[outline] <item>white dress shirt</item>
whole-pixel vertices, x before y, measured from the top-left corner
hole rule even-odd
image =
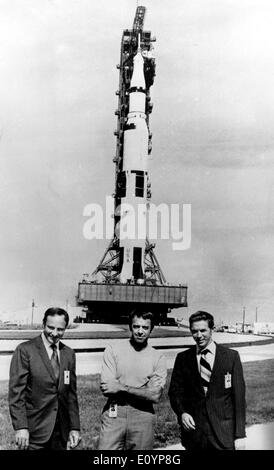
[[[46,351],[50,360],[51,360],[52,354],[53,354],[53,350],[51,346],[52,343],[49,343],[49,342],[44,334],[44,332],[42,332],[41,335],[43,343],[46,349]],[[56,345],[57,349],[57,353],[59,361],[60,361],[60,356],[59,345],[59,341]]]
[[[216,352],[216,343],[213,341],[211,341],[204,349],[208,350],[208,352],[206,355],[206,361],[210,364],[211,370],[212,371],[214,364]],[[197,347],[196,357],[197,357],[198,370],[200,371],[200,361],[203,350],[199,352]]]

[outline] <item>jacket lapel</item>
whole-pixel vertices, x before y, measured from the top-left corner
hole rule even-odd
[[[53,369],[46,350],[42,339],[40,335],[37,340],[37,347],[40,355],[45,366],[48,371],[54,382],[56,382],[56,380]]]
[[[200,373],[199,370],[197,361],[196,346],[194,346],[191,351],[190,358],[189,357],[190,361],[189,370],[191,370],[193,371],[193,375],[192,377],[194,382],[196,386],[201,392],[204,396],[204,391],[202,386]]]
[[[60,361],[60,371],[58,388],[60,388],[63,383],[64,379],[64,373],[66,362],[66,355],[64,347],[64,344],[61,342],[59,342]]]
[[[214,363],[212,372],[208,389],[208,393],[209,392],[213,382],[214,382],[214,377],[218,375],[221,369],[222,365],[222,350],[221,352],[217,343],[216,345],[216,351]]]

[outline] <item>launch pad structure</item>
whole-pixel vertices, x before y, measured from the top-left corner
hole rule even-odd
[[[114,133],[116,137],[116,153],[113,161],[115,165],[114,222],[114,235],[97,267],[90,276],[86,275],[78,285],[77,304],[83,307],[83,322],[105,322],[116,323],[124,321],[132,310],[150,311],[154,313],[156,324],[167,324],[167,314],[174,308],[187,307],[187,285],[175,285],[168,285],[154,251],[155,245],[146,238],[130,240],[122,238],[119,228],[121,222],[127,215],[129,205],[134,208],[145,207],[143,217],[145,231],[145,222],[151,196],[151,187],[147,167],[147,160],[152,148],[152,135],[149,129],[149,116],[153,108],[150,95],[150,87],[154,84],[155,70],[155,60],[152,53],[154,39],[150,32],[143,29],[146,8],[138,5],[132,28],[123,31],[121,45],[120,62],[117,66],[119,73],[118,108],[115,112],[117,116],[117,129]]]

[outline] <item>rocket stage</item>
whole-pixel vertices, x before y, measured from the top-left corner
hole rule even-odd
[[[149,156],[152,150],[152,134],[149,127],[149,117],[153,107],[150,94],[150,87],[154,84],[155,62],[152,43],[157,39],[151,36],[151,32],[143,30],[145,7],[138,5],[132,29],[123,30],[121,45],[119,71],[118,109],[114,112],[117,117],[117,129],[114,133],[116,137],[116,154],[113,160],[115,164],[115,191],[113,195],[114,201],[114,235],[102,259],[90,278],[85,278],[79,282],[77,301],[83,308],[83,320],[87,322],[99,321],[120,322],[134,309],[154,312],[155,322],[163,324],[167,322],[167,314],[174,308],[187,307],[187,287],[182,283],[171,285],[167,283],[154,252],[155,244],[150,243],[147,236],[148,230],[147,221],[150,207],[151,189],[148,167]],[[144,235],[132,237],[122,235],[124,225],[132,227],[131,214],[141,215],[140,232]]]

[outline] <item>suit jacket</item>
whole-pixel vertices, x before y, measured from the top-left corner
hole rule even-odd
[[[169,394],[171,405],[178,418],[180,426],[182,413],[186,412],[192,416],[196,425],[195,431],[185,431],[181,426],[182,436],[182,444],[186,446],[188,442],[199,442],[205,417],[205,408],[211,424],[220,442],[225,448],[232,447],[235,439],[245,437],[245,413],[246,409],[245,398],[245,385],[242,367],[239,355],[237,351],[216,344],[216,354],[207,395],[205,396],[198,367],[196,353],[196,346],[178,354],[175,362],[170,385]],[[225,374],[231,374],[231,387],[225,387]]]
[[[80,430],[79,412],[76,388],[75,359],[75,354],[73,350],[60,342],[59,346],[60,356],[60,377],[57,383],[51,363],[41,337],[41,335],[31,340],[20,344],[16,349],[13,355],[10,367],[9,394],[9,408],[13,426],[15,430],[26,428],[30,431],[30,442],[42,444],[48,441],[52,433],[58,412],[62,437],[66,442],[70,430]],[[69,371],[70,375],[69,384],[64,383],[64,371]]]

